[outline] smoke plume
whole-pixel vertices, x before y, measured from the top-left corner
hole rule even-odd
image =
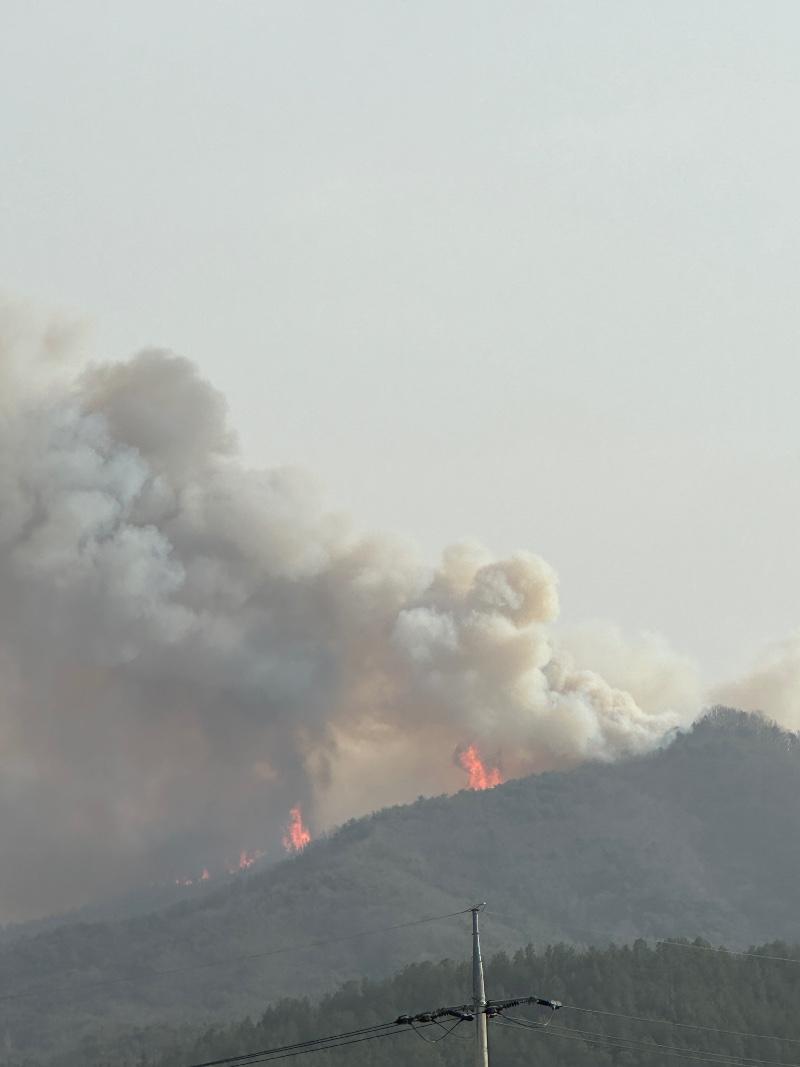
[[[792,730],[800,730],[800,630],[782,641],[771,644],[760,654],[751,670],[740,679],[717,687],[713,695],[716,702],[747,710],[765,713],[777,722]]]
[[[297,470],[248,470],[239,458],[223,400],[187,360],[163,351],[147,351],[122,364],[72,369],[57,358],[69,329],[49,327],[36,344],[4,314],[0,356],[0,849],[4,857],[0,917],[52,911],[128,883],[224,864],[246,847],[278,851],[289,811],[300,804],[314,831],[382,803],[466,786],[455,754],[473,743],[508,775],[647,751],[698,713],[701,699],[694,670],[653,638],[629,647],[614,630],[595,630],[556,638],[557,578],[549,564],[527,551],[499,560],[477,544],[451,545],[433,570],[392,538],[359,535],[345,519],[325,511],[311,482]]]

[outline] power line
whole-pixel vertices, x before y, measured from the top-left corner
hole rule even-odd
[[[403,1029],[393,1022],[365,1027],[333,1035],[311,1039],[269,1049],[263,1049],[190,1065],[190,1067],[223,1067],[229,1065],[239,1067],[255,1062],[260,1062],[262,1058],[271,1057],[283,1058],[280,1054],[301,1051],[315,1051],[316,1049],[312,1047],[333,1042],[353,1043],[366,1037],[388,1036]]]
[[[679,948],[691,949],[715,953],[719,955],[727,955],[791,963],[796,965],[800,963],[800,958],[794,957],[787,957],[722,948],[664,939],[654,939],[656,944]]]
[[[523,1029],[535,1032],[541,1032],[547,1036],[556,1037],[566,1040],[578,1041],[587,1045],[603,1048],[618,1048],[630,1051],[641,1051],[633,1045],[611,1040],[604,1040],[588,1038],[579,1034],[572,1034],[564,1033],[557,1029],[546,1030],[542,1027],[527,1025],[518,1020],[507,1017],[502,1017],[497,1021],[506,1025],[512,1024]],[[695,1062],[699,1059],[705,1059],[714,1063],[727,1063],[734,1067],[742,1067],[740,1061],[729,1060],[725,1061],[710,1057],[685,1054],[681,1057]],[[680,1054],[666,1052],[660,1054],[675,1056]],[[648,1051],[659,1051],[651,1047]]]
[[[113,985],[146,981],[156,978],[235,964],[279,955],[287,953],[308,950],[379,934],[440,921],[469,913],[470,909],[463,909],[458,911],[361,931],[352,934],[256,952],[219,960],[200,962],[179,967],[149,971],[141,975],[121,976],[95,982],[36,988],[17,992],[0,994],[0,1002],[64,992],[93,989],[103,989]]]
[[[709,1055],[727,1061],[733,1059],[750,1064],[768,1065],[768,1067],[800,1067],[798,1064],[788,1064],[783,1061],[752,1057],[736,1053],[730,1053],[693,1049],[682,1046],[676,1046],[654,1041],[643,1041],[633,1038],[619,1037],[601,1032],[583,1030],[579,1028],[569,1027],[554,1027],[554,1031],[562,1033],[566,1031],[625,1043],[648,1049],[668,1050],[681,1053],[697,1054],[705,1057]]]
[[[486,996],[479,930],[479,914],[486,905],[480,904],[469,909],[472,915],[472,983],[473,995],[471,1004],[464,1004],[429,1010],[414,1015],[402,1014],[395,1020],[398,1025],[407,1025],[414,1029],[417,1023],[437,1023],[442,1017],[455,1018],[456,1022],[443,1036],[448,1038],[461,1022],[474,1023],[474,1057],[475,1067],[489,1067],[488,1020],[500,1016],[502,1012],[514,1007],[535,1005],[548,1007],[553,1015],[562,1007],[560,1001],[535,995],[528,995],[511,999],[488,1000]]]
[[[411,1028],[416,1035],[427,1044],[438,1044],[452,1035],[456,1028],[461,1025],[464,1020],[459,1019],[448,1028],[439,1023],[435,1023],[443,1032],[438,1038],[425,1038],[420,1031],[421,1027],[415,1023],[411,1023]]]
[[[621,1050],[653,1052],[694,1062],[703,1061],[727,1067],[800,1067],[793,1063],[651,1042],[569,1027],[553,1027],[548,1033],[566,1040],[574,1040],[596,1047],[617,1048]],[[266,1062],[392,1036],[403,1029],[403,1024],[398,1021],[280,1047],[192,1065],[189,1067],[248,1067],[255,1063]],[[460,1011],[465,1005],[454,1009],[442,1009],[409,1020],[411,1029],[426,1043],[436,1044],[451,1036],[465,1019],[456,1019],[452,1026],[446,1028],[434,1018],[427,1021],[430,1016]],[[578,1011],[607,1015],[639,1022],[660,1023],[735,1035],[780,1040],[776,1035],[763,1035],[676,1023],[670,1020],[660,1020],[564,1005]],[[535,1024],[498,1013],[495,1017],[502,1023],[511,1024],[526,1030],[543,1033],[548,1032],[548,1024]],[[419,1031],[436,1026],[444,1032],[436,1039],[426,1038]]]
[[[478,915],[483,905],[466,909],[472,916],[473,961],[473,1004],[443,1007],[412,1015],[401,1015],[391,1023],[378,1024],[326,1037],[310,1039],[289,1045],[259,1050],[193,1064],[189,1067],[250,1067],[257,1063],[267,1062],[387,1037],[411,1030],[422,1040],[430,1044],[437,1044],[449,1038],[463,1022],[475,1023],[476,1047],[476,1060],[488,1067],[488,1055],[485,1035],[487,1018],[511,1007],[534,1004],[547,1005],[554,1014],[560,1006],[559,1002],[536,996],[527,996],[511,1000],[487,1001],[484,989],[478,925]],[[440,1030],[441,1034],[435,1039],[428,1038],[421,1032],[432,1026]],[[446,1027],[441,1019],[456,1020]],[[422,920],[417,921],[405,925],[415,925]],[[458,916],[466,912],[452,913]]]
[[[800,1043],[800,1038],[784,1037],[776,1035],[739,1031],[704,1025],[684,1023],[673,1020],[637,1016],[625,1014],[608,1010],[586,1008],[564,1003],[563,1007],[577,1012],[614,1017],[636,1022],[674,1026],[679,1028],[718,1033],[734,1036],[763,1040],[770,1040],[794,1043]]]
[[[494,1016],[501,1022],[537,1032],[544,1032],[548,1026],[504,1015],[511,1008],[535,1004],[548,1007],[551,1011],[549,1022],[563,1005],[550,999],[532,996],[496,1001],[487,1000],[483,991],[482,966],[477,926],[480,906],[444,915],[393,925],[387,929],[396,929],[471,913],[473,918],[473,1003],[423,1012],[413,1016],[401,1015],[395,1021],[270,1049],[266,1049],[191,1065],[191,1067],[250,1067],[255,1064],[390,1036],[404,1027],[412,1029],[419,1038],[429,1044],[437,1044],[449,1038],[463,1022],[476,1023],[477,1061],[488,1065],[486,1039],[482,1039],[479,1024]],[[548,1033],[566,1040],[580,1041],[587,1045],[675,1057],[696,1063],[700,1061],[724,1067],[800,1067],[800,1064],[710,1050],[706,1050],[570,1027],[555,1026]],[[714,1027],[632,1015],[606,1010],[570,1005],[574,1011],[650,1025],[669,1025],[692,1030],[765,1040],[799,1041],[793,1038],[781,1039],[775,1035],[757,1034]],[[442,1032],[433,1040],[420,1031],[435,1026]],[[327,944],[378,931],[365,931],[358,934],[329,939],[322,943]],[[456,1020],[446,1028],[440,1020],[445,1017]]]
[[[448,1029],[442,1023],[437,1020],[434,1020],[434,1024],[444,1031],[447,1031],[448,1035],[452,1036],[460,1040],[464,1040],[472,1042],[472,1037],[467,1034],[455,1034],[454,1032],[457,1028],[458,1024],[455,1024]],[[459,1023],[463,1021],[465,1020],[459,1020]]]
[[[393,1030],[398,1025],[393,1022],[364,1027],[327,1037],[317,1038],[268,1049],[263,1049],[190,1065],[190,1067],[222,1067],[226,1065],[243,1063],[251,1060],[256,1057],[287,1051],[322,1042],[353,1037],[386,1029]]]
[[[463,1013],[475,1008],[471,1005],[462,1005],[455,1009],[442,1009],[412,1017],[402,1016],[394,1022],[279,1047],[196,1064],[190,1067],[247,1067],[253,1064],[388,1036],[403,1031],[402,1023],[409,1023],[421,1040],[435,1044],[450,1036],[467,1017],[459,1018],[447,1029],[437,1021],[437,1016]],[[305,943],[254,952],[232,957],[93,982],[38,988],[0,995],[1,1001],[107,987],[114,984],[132,983],[204,969],[224,966],[322,947],[453,918],[478,911],[473,907]],[[699,1050],[569,1027],[553,1027],[549,1034],[570,1040],[581,1040],[588,1044],[639,1050],[738,1067],[800,1067],[800,1064]],[[651,1025],[663,1025],[753,1039],[800,1043],[800,1039],[734,1030],[570,1005],[563,1006],[578,1012],[616,1018]],[[538,1003],[556,1010],[561,1003],[535,997],[497,1002],[489,1001],[485,1008],[469,1017],[469,1021],[478,1021],[477,1015],[494,1014],[500,1021],[538,1032],[546,1029],[547,1024],[533,1024],[501,1014],[504,1010],[526,1003]],[[798,958],[723,949],[677,941],[654,939],[656,944],[682,948],[693,948],[721,954],[799,964]],[[418,1032],[431,1026],[437,1025],[444,1033],[432,1041]]]
[[[574,1040],[601,1047],[614,1047],[631,1051],[643,1051],[695,1061],[702,1061],[735,1067],[753,1067],[753,1065],[771,1065],[771,1067],[798,1067],[798,1065],[780,1061],[766,1060],[732,1054],[714,1052],[668,1045],[656,1042],[646,1042],[633,1039],[621,1038],[599,1032],[587,1031],[576,1028],[551,1027],[549,1030],[543,1026],[533,1025],[511,1017],[501,1016],[499,1021],[513,1024],[524,1029],[567,1040]]]
[[[303,1048],[277,1055],[268,1055],[255,1059],[244,1060],[246,1067],[251,1064],[265,1062],[273,1062],[292,1057],[336,1048],[394,1036],[407,1031],[399,1029],[382,1033],[378,1033],[337,1042],[316,1045],[312,1047]]]
[[[437,1044],[451,1035],[463,1020],[459,1019],[448,1029],[433,1021],[414,1024],[411,1028],[393,1022],[308,1040],[288,1045],[265,1049],[230,1057],[189,1065],[189,1067],[249,1067],[253,1063],[270,1062],[308,1053],[316,1052],[398,1035],[412,1029],[420,1038],[428,1043]],[[445,1031],[442,1036],[434,1040],[425,1037],[419,1032],[435,1026]]]

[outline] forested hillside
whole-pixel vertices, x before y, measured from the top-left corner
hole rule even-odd
[[[4,994],[1,1036],[9,1057],[46,1055],[93,1035],[119,1034],[139,1025],[194,1023],[260,1014],[266,1004],[288,995],[320,995],[344,980],[386,976],[407,963],[463,957],[463,931],[457,919],[302,949],[306,945],[461,909],[479,899],[489,901],[486,950],[513,949],[523,943],[628,941],[638,937],[702,936],[737,947],[774,938],[800,940],[796,890],[800,877],[800,749],[796,738],[748,715],[717,713],[655,755],[612,765],[585,765],[571,772],[515,780],[490,791],[423,800],[351,822],[298,857],[236,882],[207,897],[125,922],[76,924],[16,941],[0,950],[0,995]]]
[[[126,893],[99,899],[71,911],[17,923],[10,923],[0,926],[0,946],[24,938],[29,938],[65,925],[84,924],[122,920],[166,909],[180,902],[195,900],[204,897],[243,876],[243,872],[237,871],[220,875],[208,880],[178,881],[170,883],[139,887]],[[259,861],[259,867],[267,867],[267,861]]]
[[[756,953],[781,959],[755,959],[673,943],[650,946],[639,940],[630,947],[579,950],[563,944],[537,951],[531,946],[512,955],[497,954],[486,967],[487,993],[494,1000],[532,993],[562,1000],[564,1006],[543,1029],[533,1032],[515,1024],[540,1024],[551,1019],[546,1009],[514,1008],[489,1024],[493,1067],[512,1067],[534,1061],[541,1067],[590,1067],[621,1062],[647,1067],[696,1062],[701,1055],[745,1057],[777,1063],[796,1063],[800,1037],[800,1017],[796,1009],[800,988],[800,950],[779,942],[754,948]],[[146,1030],[108,1048],[107,1060],[98,1048],[99,1061],[115,1067],[145,1063],[160,1067],[175,1067],[283,1045],[393,1021],[397,1016],[470,1000],[470,967],[465,961],[413,964],[389,980],[352,982],[313,1005],[303,999],[284,1000],[257,1019],[183,1035]],[[446,1038],[443,1028],[422,1026],[417,1034],[403,1026],[393,1035],[314,1054],[314,1067],[378,1067],[394,1065],[458,1065],[468,1062],[472,1027],[462,1023]],[[76,1067],[81,1060],[76,1055],[61,1061],[63,1066]],[[465,950],[469,952],[468,921],[463,932]]]

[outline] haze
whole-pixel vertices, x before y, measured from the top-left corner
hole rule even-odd
[[[472,534],[499,551],[532,547],[559,569],[566,620],[611,615],[627,629],[656,629],[700,661],[710,679],[739,669],[761,643],[797,625],[797,330],[798,42],[800,13],[791,2],[404,4],[272,2],[7,3],[0,48],[3,136],[0,277],[11,294],[90,318],[96,354],[117,359],[153,342],[190,356],[227,396],[250,461],[305,466],[362,525],[413,536],[432,557],[445,542]]]

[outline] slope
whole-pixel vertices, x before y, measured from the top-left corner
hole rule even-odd
[[[75,924],[17,942],[0,950],[0,992],[42,988],[42,994],[4,1001],[5,1048],[20,1052],[45,1052],[61,1044],[59,1030],[68,1025],[71,1039],[156,1020],[175,1023],[260,1012],[266,1002],[294,993],[317,994],[348,978],[385,975],[408,962],[463,955],[461,922],[451,920],[259,959],[232,959],[268,949],[299,945],[463,908],[479,897],[491,901],[492,948],[510,948],[524,942],[697,935],[735,945],[774,938],[800,939],[794,892],[800,873],[800,852],[793,846],[800,829],[800,748],[797,739],[754,717],[719,711],[657,754],[615,765],[586,765],[569,772],[516,780],[491,791],[428,799],[351,822],[298,857],[197,900],[127,922]],[[138,981],[113,981],[123,975]]]
[[[491,998],[517,997],[524,992],[556,998],[565,1006],[556,1014],[537,1008],[517,1008],[489,1024],[493,1067],[510,1067],[533,1060],[542,1067],[592,1067],[617,1060],[621,1050],[607,1042],[648,1043],[630,1050],[631,1062],[647,1067],[673,1059],[679,1064],[696,1054],[795,1063],[800,1039],[800,1019],[796,1010],[800,973],[800,952],[780,942],[756,947],[758,954],[795,957],[791,965],[769,959],[756,959],[665,944],[650,947],[640,940],[630,946],[580,950],[562,944],[539,952],[529,946],[511,955],[497,954],[486,966],[487,991]],[[449,1004],[470,1002],[470,963],[443,962],[411,965],[388,980],[347,984],[313,1006],[303,1000],[288,1000],[266,1011],[255,1024],[246,1020],[224,1028],[209,1028],[187,1040],[173,1034],[166,1042],[152,1034],[142,1034],[133,1055],[150,1055],[161,1046],[160,1067],[173,1067],[348,1031],[353,1027],[383,1024],[406,1012],[414,1013]],[[345,1063],[351,1066],[462,1064],[467,1061],[472,1028],[462,1024],[451,1039],[427,1046],[404,1027],[390,1037],[314,1058],[315,1067]],[[536,1033],[515,1028],[508,1020],[547,1023],[547,1029]],[[427,1040],[444,1038],[435,1027],[422,1034]],[[591,1032],[587,1045],[578,1038],[578,1030]],[[654,1044],[672,1046],[667,1054]],[[782,1040],[768,1039],[761,1035],[779,1035]]]

